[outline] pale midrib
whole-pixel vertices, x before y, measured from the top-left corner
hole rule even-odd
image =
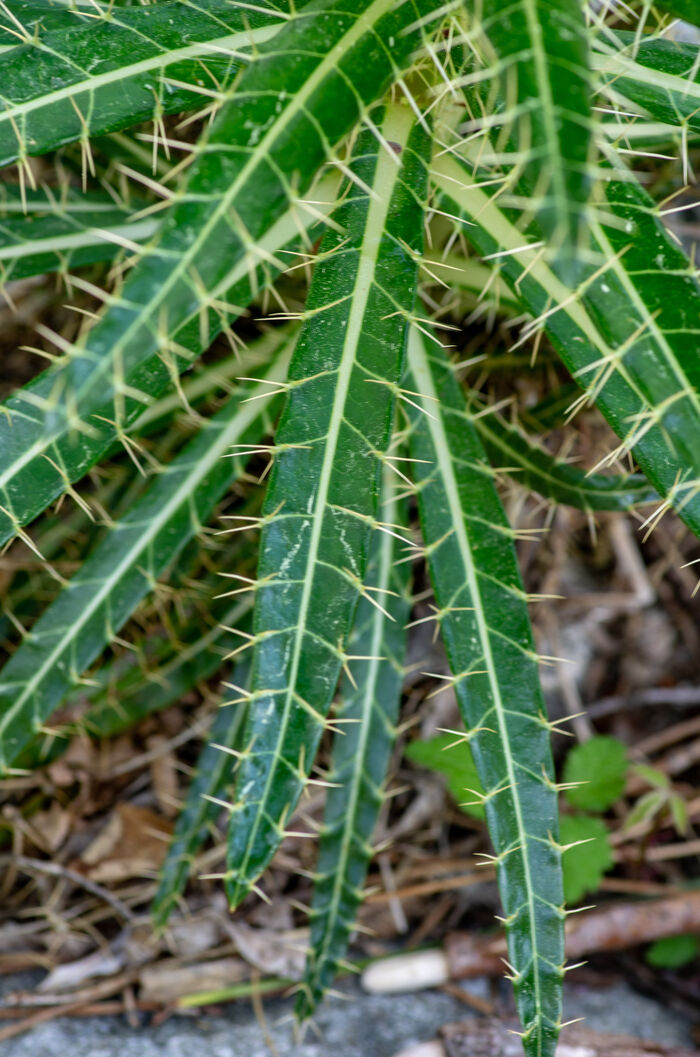
[[[364,771],[361,766],[355,766],[348,800],[342,839],[334,879],[331,909],[328,914],[329,921],[318,961],[322,963],[326,956],[331,943],[334,924],[339,918],[338,910],[343,883],[345,879],[345,868],[349,858],[356,813]],[[363,689],[360,724],[360,735],[356,758],[364,763],[370,731],[370,722],[376,699],[376,686],[381,664],[388,663],[380,654],[385,624],[389,618],[377,608],[372,606],[373,629],[369,661],[363,683]],[[393,539],[388,533],[382,533],[379,570],[376,585],[382,589],[388,588],[392,569]],[[386,504],[385,522],[395,524],[395,495],[385,473],[384,487],[390,490],[391,501]]]
[[[274,396],[269,387],[262,385],[254,389],[252,394],[261,397],[250,404],[241,405],[235,418],[224,428],[203,457],[193,464],[193,471],[185,477],[175,492],[155,516],[150,517],[143,535],[139,537],[137,546],[129,550],[91,598],[76,620],[71,624],[68,635],[60,639],[55,647],[25,687],[20,696],[0,718],[0,735],[17,712],[21,710],[36,688],[50,671],[53,665],[126,572],[133,568],[138,556],[146,550],[177,509],[194,491],[228,447],[234,443],[237,437],[263,413],[264,408]],[[266,377],[273,382],[284,378],[284,364],[276,363]],[[176,473],[178,468],[176,462],[169,467],[170,473]],[[0,692],[3,685],[0,681]]]
[[[612,76],[620,75],[636,82],[644,86],[651,84],[654,88],[664,89],[670,93],[694,99],[700,100],[700,83],[684,79],[678,76],[660,71],[651,67],[645,66],[621,55],[603,55],[594,52],[591,57],[592,67],[599,72]]]
[[[489,630],[484,617],[483,606],[470,543],[464,525],[464,516],[452,467],[449,444],[446,437],[442,413],[434,417],[426,414],[425,418],[442,472],[442,478],[450,511],[452,524],[461,552],[465,557],[465,571],[474,606],[474,613],[482,645],[507,768],[508,785],[512,790],[512,800],[521,849],[528,904],[530,932],[533,954],[536,960],[538,948],[532,880],[527,852],[528,835],[524,826],[507,726],[496,667],[491,649]],[[428,408],[440,407],[431,372],[423,346],[423,339],[413,329],[409,336],[409,360],[420,391],[426,402]],[[533,974],[536,1008],[541,1010],[540,981],[536,970]]]
[[[154,311],[172,286],[178,282],[220,221],[229,210],[238,193],[264,158],[268,156],[271,145],[280,134],[280,130],[290,123],[296,115],[306,109],[306,104],[317,88],[336,67],[338,58],[344,54],[368,31],[365,22],[371,23],[392,6],[391,0],[376,0],[363,17],[357,20],[320,63],[270,128],[251,154],[201,230],[198,238],[180,254],[179,263],[165,279],[157,295],[142,310],[110,351],[102,371],[95,372],[97,377],[106,370],[118,350],[128,344],[131,333],[140,326],[144,315],[154,316]],[[86,386],[95,384],[91,375],[86,382]]]
[[[312,517],[312,528],[293,650],[289,670],[283,717],[274,754],[275,764],[281,753],[293,704],[313,583],[313,572],[316,565],[339,433],[362,326],[393,193],[400,171],[395,159],[382,149],[378,155],[373,187],[377,195],[370,200],[362,242],[359,248],[359,263],[352,298],[352,303],[344,340],[322,464]],[[382,126],[382,135],[393,142],[405,143],[413,123],[412,115],[396,105],[389,110]],[[261,799],[263,803],[267,800],[275,777],[276,765],[269,768]],[[247,846],[252,850],[261,815],[259,811]]]
[[[494,276],[494,270],[472,258],[463,257],[456,253],[443,256],[436,254],[424,254],[422,259],[426,265],[438,267],[445,264],[447,273],[446,280],[468,292],[480,295],[484,294],[484,287],[488,286],[487,294],[494,297],[501,305],[520,308],[520,304],[500,276]],[[445,277],[445,273],[438,272],[439,276]]]
[[[120,220],[129,217],[129,211],[125,206],[121,210],[114,201],[98,202],[91,202],[88,197],[83,201],[70,200],[66,201],[43,199],[39,201],[33,200],[28,193],[24,202],[20,199],[9,200],[0,195],[0,225],[14,213],[24,219],[30,216],[48,216],[63,219],[83,213],[93,215],[101,213],[115,214],[122,213]],[[137,209],[133,208],[130,212],[135,213]]]
[[[0,111],[0,123],[14,121],[38,109],[42,109],[75,96],[86,91],[96,91],[104,87],[144,73],[148,73],[189,58],[205,56],[214,57],[213,48],[249,49],[251,45],[263,43],[272,37],[284,23],[282,22],[269,26],[259,27],[254,30],[242,31],[189,45],[183,48],[162,51],[150,57],[131,64],[127,64],[94,76],[87,74],[83,79],[19,104],[11,104],[7,109]]]
[[[48,236],[43,239],[37,239],[10,246],[0,247],[0,260],[11,260],[44,253],[57,253],[62,250],[82,248],[109,244],[118,249],[119,236],[136,242],[143,241],[153,235],[158,227],[158,221],[144,221],[140,223],[127,224],[109,229],[103,235],[99,229],[92,229],[79,233]],[[109,237],[113,231],[114,239]]]
[[[296,329],[292,323],[268,332],[256,340],[253,347],[243,352],[239,351],[194,375],[182,383],[181,388],[186,399],[191,403],[200,397],[212,393],[215,388],[260,368],[269,363],[275,355],[288,356],[287,350],[281,347],[288,345]],[[161,397],[137,418],[130,427],[132,433],[139,434],[150,424],[169,412],[179,410],[182,406],[182,397],[180,392],[175,391],[166,396]]]

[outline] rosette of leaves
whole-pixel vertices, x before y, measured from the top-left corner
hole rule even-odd
[[[5,773],[27,765],[39,741],[53,735],[52,713],[87,694],[96,733],[123,685],[137,719],[156,684],[158,708],[215,671],[217,655],[247,652],[250,675],[223,696],[240,717],[216,721],[158,893],[161,924],[184,886],[187,866],[213,816],[197,798],[226,805],[230,819],[224,884],[233,907],[254,889],[292,822],[325,731],[333,733],[332,772],[311,915],[313,948],[299,1003],[300,1016],[310,1014],[343,960],[362,891],[399,706],[407,582],[400,564],[425,557],[497,866],[525,1051],[539,1057],[553,1054],[561,1021],[564,904],[549,730],[515,544],[495,484],[504,471],[547,498],[586,510],[642,508],[649,524],[673,507],[692,531],[700,531],[699,293],[694,267],[663,225],[666,208],[638,180],[628,162],[638,125],[664,143],[677,142],[686,167],[697,123],[698,47],[671,44],[650,5],[639,5],[639,23],[619,28],[608,8],[587,20],[575,0],[516,0],[505,9],[491,0],[314,0],[303,4],[168,0],[140,6],[5,0],[0,15],[0,162],[8,167],[0,197],[0,262],[10,303],[19,283],[51,271],[80,304],[85,325],[67,335],[38,326],[49,368],[9,396],[0,413],[0,541],[35,551],[40,572],[9,585],[3,627],[13,652],[0,676],[0,763]],[[544,335],[578,388],[575,408],[596,403],[620,439],[591,475],[560,460],[510,418],[487,414],[483,394],[467,392],[443,335],[438,289],[448,286],[482,302],[500,290],[489,311],[526,319],[519,343],[538,350]],[[187,603],[164,648],[137,648],[138,664],[112,663],[107,652],[166,585],[181,593],[193,568],[199,578],[221,573],[225,600]],[[420,543],[389,483],[397,472],[418,501]],[[76,502],[77,532],[49,509],[66,495]],[[69,580],[56,567],[69,541],[83,549]],[[116,470],[132,457],[143,475],[133,482]],[[252,623],[235,599],[238,590],[251,590]],[[298,316],[300,327],[281,338],[280,317]],[[639,469],[610,473],[625,456]],[[234,345],[225,366],[217,337]],[[346,744],[337,718],[353,720]],[[244,334],[251,347],[236,369]]]

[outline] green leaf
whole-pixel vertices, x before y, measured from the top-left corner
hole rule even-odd
[[[680,18],[687,22],[700,26],[700,10],[697,0],[655,0],[654,5],[662,11],[664,11],[677,18]],[[652,6],[650,0],[643,0],[643,8],[647,9]]]
[[[442,348],[412,331],[408,345],[409,388],[420,393],[410,439],[424,542],[453,683],[482,784],[487,822],[494,847],[519,1015],[526,1033],[524,1043],[528,1055],[553,1055],[560,1025],[564,917],[560,854],[557,839],[557,802],[546,712],[538,677],[538,663],[512,535],[476,432],[465,409],[465,400]]]
[[[222,668],[227,654],[231,627],[248,632],[253,601],[248,597],[226,605],[206,595],[203,602],[183,625],[177,624],[175,642],[168,637],[154,643],[153,636],[142,653],[102,664],[90,680],[90,685],[68,695],[64,704],[69,711],[76,706],[88,706],[77,721],[58,728],[55,733],[44,735],[29,745],[13,763],[18,770],[28,770],[47,765],[67,750],[72,736],[81,733],[101,740],[114,737],[132,728],[147,717],[181,700],[195,687],[202,684]]]
[[[591,80],[588,62],[588,37],[579,0],[511,0],[505,5],[496,0],[482,0],[483,30],[495,54],[491,63],[497,74],[499,102],[503,108],[497,119],[509,137],[514,161],[531,196],[526,209],[534,204],[539,223],[555,252],[554,268],[570,275],[584,234],[583,213],[588,198],[592,124],[590,106]],[[496,121],[496,108],[492,99],[488,108],[490,124]],[[476,80],[483,80],[485,73],[477,67]]]
[[[501,253],[501,273],[518,291],[535,318],[529,329],[533,335],[544,326],[566,366],[623,440],[611,458],[618,458],[630,450],[663,500],[660,511],[671,505],[696,534],[700,535],[700,447],[693,442],[700,430],[700,364],[694,350],[700,326],[700,292],[692,265],[665,229],[652,200],[636,182],[611,175],[605,186],[607,205],[613,217],[609,226],[592,219],[590,227],[597,248],[607,262],[605,269],[592,270],[577,296],[546,265],[537,249],[523,250],[526,239],[494,197],[492,187],[480,187],[472,173],[447,154],[435,158],[431,172],[438,186],[469,222],[464,233],[482,254]]]
[[[252,50],[271,37],[289,18],[289,10],[263,0],[254,4],[225,3],[220,0],[198,0],[198,4],[173,1],[128,9],[109,8],[84,20],[67,11],[51,15],[50,30],[0,56],[0,165],[6,165],[80,139],[87,145],[90,137],[166,114],[209,105]]]
[[[516,481],[553,502],[564,504],[586,511],[609,510],[625,511],[641,506],[659,502],[658,495],[643,476],[638,474],[614,475],[587,472],[553,456],[527,436],[521,428],[508,422],[496,412],[489,411],[474,418],[475,427],[493,466],[513,475]]]
[[[158,887],[151,906],[151,914],[156,928],[163,930],[172,911],[180,900],[188,879],[195,856],[224,806],[224,798],[231,795],[231,753],[225,750],[239,751],[243,747],[241,741],[246,709],[240,704],[231,706],[219,705],[205,744],[199,755],[187,794],[177,819],[175,830],[160,875]]]
[[[82,13],[76,8],[67,8],[63,3],[53,4],[46,0],[5,0],[0,8],[0,46],[14,47],[29,39],[34,39],[41,33],[53,29],[65,29],[72,21],[76,24],[89,24],[91,15],[100,9],[96,3],[94,7],[84,7]]]
[[[688,831],[689,821],[687,805],[685,799],[679,794],[670,794],[669,801],[669,807],[673,824],[677,832],[681,836],[686,836]]]
[[[241,765],[228,845],[226,890],[233,906],[245,896],[274,853],[310,771],[342,664],[364,575],[369,534],[376,513],[381,459],[387,448],[393,412],[393,398],[403,367],[407,315],[413,310],[418,255],[422,246],[423,214],[430,140],[406,104],[390,105],[381,124],[381,136],[394,147],[386,149],[370,130],[359,136],[351,166],[353,177],[346,199],[333,216],[339,230],[329,230],[322,244],[306,306],[305,321],[290,368],[288,397],[276,438],[277,453],[265,502],[254,626],[256,634],[246,743],[252,746]]]
[[[122,392],[109,403],[96,409],[84,422],[68,421],[49,438],[45,438],[45,414],[54,404],[61,389],[61,376],[47,370],[0,406],[0,545],[8,540],[66,490],[118,443],[128,445],[125,436],[143,428],[152,420],[152,402],[164,392],[180,370],[184,370],[228,324],[219,306],[203,316],[192,313],[166,346],[140,366],[127,378],[126,397]],[[333,176],[316,187],[317,203],[312,214],[291,208],[272,229],[267,248],[276,253],[296,246],[300,235],[310,239],[324,209],[330,209],[338,184]],[[284,265],[273,257],[256,268],[245,258],[228,272],[217,295],[227,304],[246,305],[273,280]],[[269,353],[274,349],[280,333],[266,335]]]
[[[521,410],[521,414],[524,425],[538,433],[557,428],[563,424],[571,406],[580,394],[580,388],[573,382],[566,382],[556,387],[552,392],[547,394],[532,407],[526,407]]]
[[[629,812],[625,820],[625,828],[631,828],[643,822],[648,822],[652,819],[668,804],[669,799],[667,791],[655,789],[640,797]]]
[[[480,799],[483,794],[483,789],[469,744],[466,740],[461,740],[454,734],[443,733],[427,740],[414,740],[405,747],[405,756],[413,762],[442,775],[446,778],[449,791],[460,808],[473,817],[485,820],[485,811]]]
[[[187,541],[195,535],[227,489],[242,472],[246,443],[258,441],[270,427],[269,416],[275,396],[269,385],[243,387],[165,469],[143,497],[108,532],[54,602],[37,621],[0,674],[0,768],[5,770],[38,732],[69,689],[121,627]],[[279,382],[284,376],[286,361],[282,356],[266,374],[266,380]],[[233,446],[235,458],[227,458]],[[242,401],[251,395],[255,402]]]
[[[410,612],[410,563],[398,563],[403,543],[396,536],[376,529],[372,537],[365,591],[358,604],[356,617],[348,649],[356,659],[349,663],[354,685],[349,678],[344,679],[341,704],[337,713],[338,732],[334,736],[330,775],[310,912],[311,938],[305,976],[295,1011],[301,1020],[309,1017],[341,967],[355,923],[357,908],[361,904],[368,865],[373,853],[371,839],[384,798],[383,786],[395,737],[403,679],[406,644],[406,625]],[[407,523],[404,503],[398,501],[390,479],[394,472],[387,466],[384,474],[382,519],[402,532]]]
[[[607,736],[595,736],[569,750],[564,764],[563,779],[565,783],[585,783],[565,791],[566,798],[575,808],[591,811],[605,811],[623,794],[628,766],[626,747],[617,739]]]
[[[655,941],[647,950],[645,954],[645,960],[655,968],[670,969],[680,968],[694,961],[700,952],[700,939],[694,935],[685,934],[676,936],[665,937]]]
[[[98,675],[98,686],[88,696],[90,706],[80,720],[80,729],[99,739],[113,737],[130,728],[147,716],[181,699],[196,685],[208,679],[222,667],[231,627],[244,630],[249,626],[252,601],[248,599],[224,606],[211,599],[206,599],[211,607],[211,626],[206,628],[201,617],[179,630],[178,643],[165,642],[166,647],[145,669],[136,663],[125,668],[102,666]]]
[[[178,371],[189,363],[188,348],[196,355],[209,344],[210,313],[219,315],[219,327],[251,301],[257,267],[282,269],[276,254],[319,214],[316,203],[302,200],[316,173],[367,108],[411,60],[431,25],[441,21],[447,9],[435,13],[427,0],[406,0],[395,10],[395,0],[312,0],[281,29],[237,82],[204,139],[197,144],[187,183],[163,222],[161,239],[147,248],[122,289],[107,297],[107,310],[80,346],[72,346],[56,368],[6,402],[0,415],[0,450],[4,455],[0,477],[0,534],[6,537],[24,523],[28,498],[38,488],[47,493],[47,477],[61,493],[55,470],[45,457],[59,441],[79,447],[94,428],[90,416],[108,401],[114,402],[107,419],[124,429],[136,402],[148,403],[155,389],[152,374],[165,368],[158,355]],[[179,336],[184,324],[193,324],[197,341]],[[240,301],[236,283],[244,285]]]
[[[159,222],[151,217],[134,220],[130,218],[144,203],[118,205],[110,195],[97,192],[77,193],[67,188],[21,191],[4,183],[0,188],[0,275],[3,282],[56,271],[65,271],[93,263],[112,260],[123,245],[145,242],[155,234]]]
[[[634,764],[631,769],[633,773],[655,788],[665,790],[670,789],[670,779],[666,773],[658,769],[645,764]]]
[[[698,46],[665,39],[638,39],[635,33],[616,31],[613,41],[598,37],[592,61],[594,68],[599,71],[605,88],[614,101],[620,102],[629,109],[630,104],[669,126],[678,126],[690,131],[700,132],[700,70],[698,66]]]
[[[566,849],[563,856],[564,892],[567,903],[572,904],[578,903],[586,893],[597,891],[601,881],[607,871],[613,867],[614,862],[609,840],[609,832],[605,824],[601,819],[588,816],[562,815],[560,819],[560,839],[563,846],[575,845]]]

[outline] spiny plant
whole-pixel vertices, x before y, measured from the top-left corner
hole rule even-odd
[[[312,782],[328,789],[310,917],[311,946],[297,1014],[307,1019],[342,965],[360,902],[398,718],[414,560],[425,559],[434,592],[433,618],[442,635],[479,780],[498,876],[524,1048],[533,1057],[553,1054],[561,1022],[564,908],[555,775],[534,642],[514,545],[521,533],[507,522],[497,487],[507,473],[548,500],[588,511],[649,508],[648,529],[671,507],[695,534],[700,531],[700,295],[695,268],[664,222],[689,176],[700,125],[700,51],[673,38],[673,15],[698,19],[693,1],[588,6],[575,0],[312,0],[308,3],[166,0],[142,6],[91,0],[1,0],[0,164],[4,165],[0,259],[8,304],[29,277],[52,273],[78,304],[81,326],[36,327],[48,368],[5,400],[0,417],[0,542],[33,552],[5,594],[3,632],[13,652],[0,677],[0,764],[6,774],[38,765],[60,752],[72,725],[48,724],[59,705],[97,737],[123,730],[214,674],[227,656],[242,655],[182,810],[153,909],[161,928],[182,894],[192,859],[223,806],[230,816],[224,885],[233,908],[252,891],[291,826],[303,791]],[[620,440],[590,473],[553,456],[533,433],[559,418],[555,402],[522,412],[531,433],[493,401],[484,379],[490,367],[506,382],[521,349],[532,362],[553,350],[570,373],[569,415],[595,403]],[[469,388],[448,339],[462,327],[481,328],[483,378]],[[509,353],[494,352],[489,328],[498,316],[522,328]],[[680,157],[683,175],[655,181],[647,156]],[[333,734],[330,773],[313,771],[323,732]],[[67,581],[59,559],[68,553],[79,567]],[[260,472],[270,468],[261,507]],[[261,533],[256,573],[252,536]]]

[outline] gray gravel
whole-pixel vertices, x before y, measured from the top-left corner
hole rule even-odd
[[[2,1057],[271,1057],[262,1031],[248,1002],[230,1006],[224,1015],[173,1018],[156,1028],[130,1029],[122,1018],[70,1018],[54,1020],[2,1045]],[[436,992],[397,996],[374,996],[362,994],[355,983],[342,986],[350,1001],[329,1000],[317,1015],[318,1036],[309,1032],[304,1042],[295,1041],[289,1019],[291,1002],[269,999],[264,1006],[268,1029],[277,1049],[277,1057],[391,1057],[411,1043],[430,1040],[441,1025],[470,1016],[468,1008],[455,998]],[[568,1018],[585,1016],[589,1027],[604,1031],[619,1032],[681,1045],[690,1045],[689,1025],[654,1002],[637,995],[623,985],[596,991],[570,985],[565,1012]],[[479,980],[468,985],[472,992],[485,997],[485,985]],[[25,986],[26,982],[14,980],[12,987]]]

